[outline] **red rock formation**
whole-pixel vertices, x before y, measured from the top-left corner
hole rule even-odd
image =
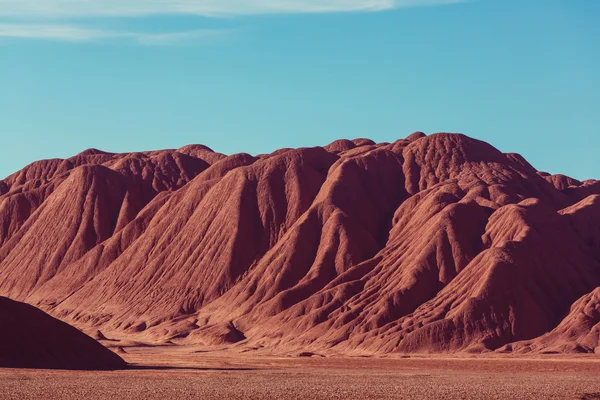
[[[108,370],[125,368],[126,364],[120,357],[75,328],[48,315],[32,306],[0,297],[0,319],[2,326],[0,330],[0,367],[21,368],[66,369],[89,370]]]
[[[600,286],[592,292],[584,296],[575,302],[567,316],[563,319],[559,325],[550,332],[532,340],[524,341],[508,345],[503,349],[504,351],[527,352],[535,351],[549,353],[559,353],[563,352],[572,353],[593,353],[600,354]]]
[[[367,139],[338,140],[323,148],[285,149],[255,157],[245,154],[226,156],[198,144],[178,149],[114,155],[91,149],[69,159],[37,162],[0,182],[0,294],[41,306],[54,315],[76,325],[156,343],[164,342],[266,346],[281,352],[326,352],[361,353],[516,350],[545,351],[550,347],[565,351],[576,347],[563,345],[570,336],[579,348],[594,352],[595,324],[582,317],[596,300],[594,292],[600,283],[600,183],[540,173],[517,153],[504,154],[486,143],[462,135],[443,133],[427,136],[418,131],[405,139],[379,145]]]

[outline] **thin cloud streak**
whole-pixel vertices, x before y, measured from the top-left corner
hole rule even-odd
[[[116,16],[127,17],[167,14],[186,14],[213,17],[218,16],[252,15],[263,14],[292,13],[362,12],[390,10],[398,8],[450,4],[465,2],[470,0],[86,0],[0,0],[0,17],[37,18],[58,18]]]
[[[154,46],[162,46],[201,41],[210,40],[226,36],[234,32],[230,30],[195,30],[179,32],[159,33],[127,32],[113,31],[85,28],[71,25],[59,24],[0,24],[0,38],[19,39],[63,41],[72,42],[86,42],[113,39],[128,39],[143,45]]]
[[[193,43],[196,44],[202,44],[210,42],[233,35],[237,30],[211,30],[205,29],[203,30],[196,30],[180,32],[153,34],[135,34],[135,40],[140,44],[150,46],[165,46],[185,44]]]
[[[233,30],[195,30],[179,32],[151,33],[103,30],[60,22],[70,18],[111,17],[139,17],[153,15],[192,15],[216,17],[270,14],[321,13],[346,12],[374,12],[400,8],[461,3],[473,0],[0,0],[0,18],[8,18],[14,22],[0,23],[0,38],[48,40],[75,42],[86,42],[113,39],[126,39],[145,45],[168,45],[211,40],[231,34]],[[33,20],[38,22],[32,23],[21,22]]]

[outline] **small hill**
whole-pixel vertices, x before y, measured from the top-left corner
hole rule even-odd
[[[13,301],[4,297],[0,297],[0,367],[19,368],[65,369],[84,370],[108,370],[125,368],[126,364],[120,357],[77,329],[52,317],[30,305]]]

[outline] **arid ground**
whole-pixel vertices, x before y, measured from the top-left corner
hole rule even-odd
[[[110,372],[78,372],[51,370],[0,369],[0,398],[5,399],[190,399],[394,399],[402,398],[447,399],[479,398],[484,399],[600,399],[600,356],[582,356],[542,355],[529,358],[494,355],[493,358],[456,356],[412,356],[408,358],[288,357],[265,355],[248,355],[224,351],[194,353],[187,349],[149,348],[130,348],[123,357],[132,364],[131,370]]]

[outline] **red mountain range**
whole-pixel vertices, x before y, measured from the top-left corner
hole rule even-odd
[[[0,295],[36,306],[79,328],[150,343],[225,345],[247,349],[267,348],[275,352],[304,351],[344,354],[370,354],[430,352],[600,352],[600,181],[581,182],[565,176],[540,173],[518,154],[505,154],[486,143],[458,134],[415,134],[393,143],[376,143],[366,139],[340,140],[323,147],[281,150],[264,155],[235,154],[227,157],[199,144],[171,150],[116,154],[90,149],[71,158],[38,161],[0,182]]]

